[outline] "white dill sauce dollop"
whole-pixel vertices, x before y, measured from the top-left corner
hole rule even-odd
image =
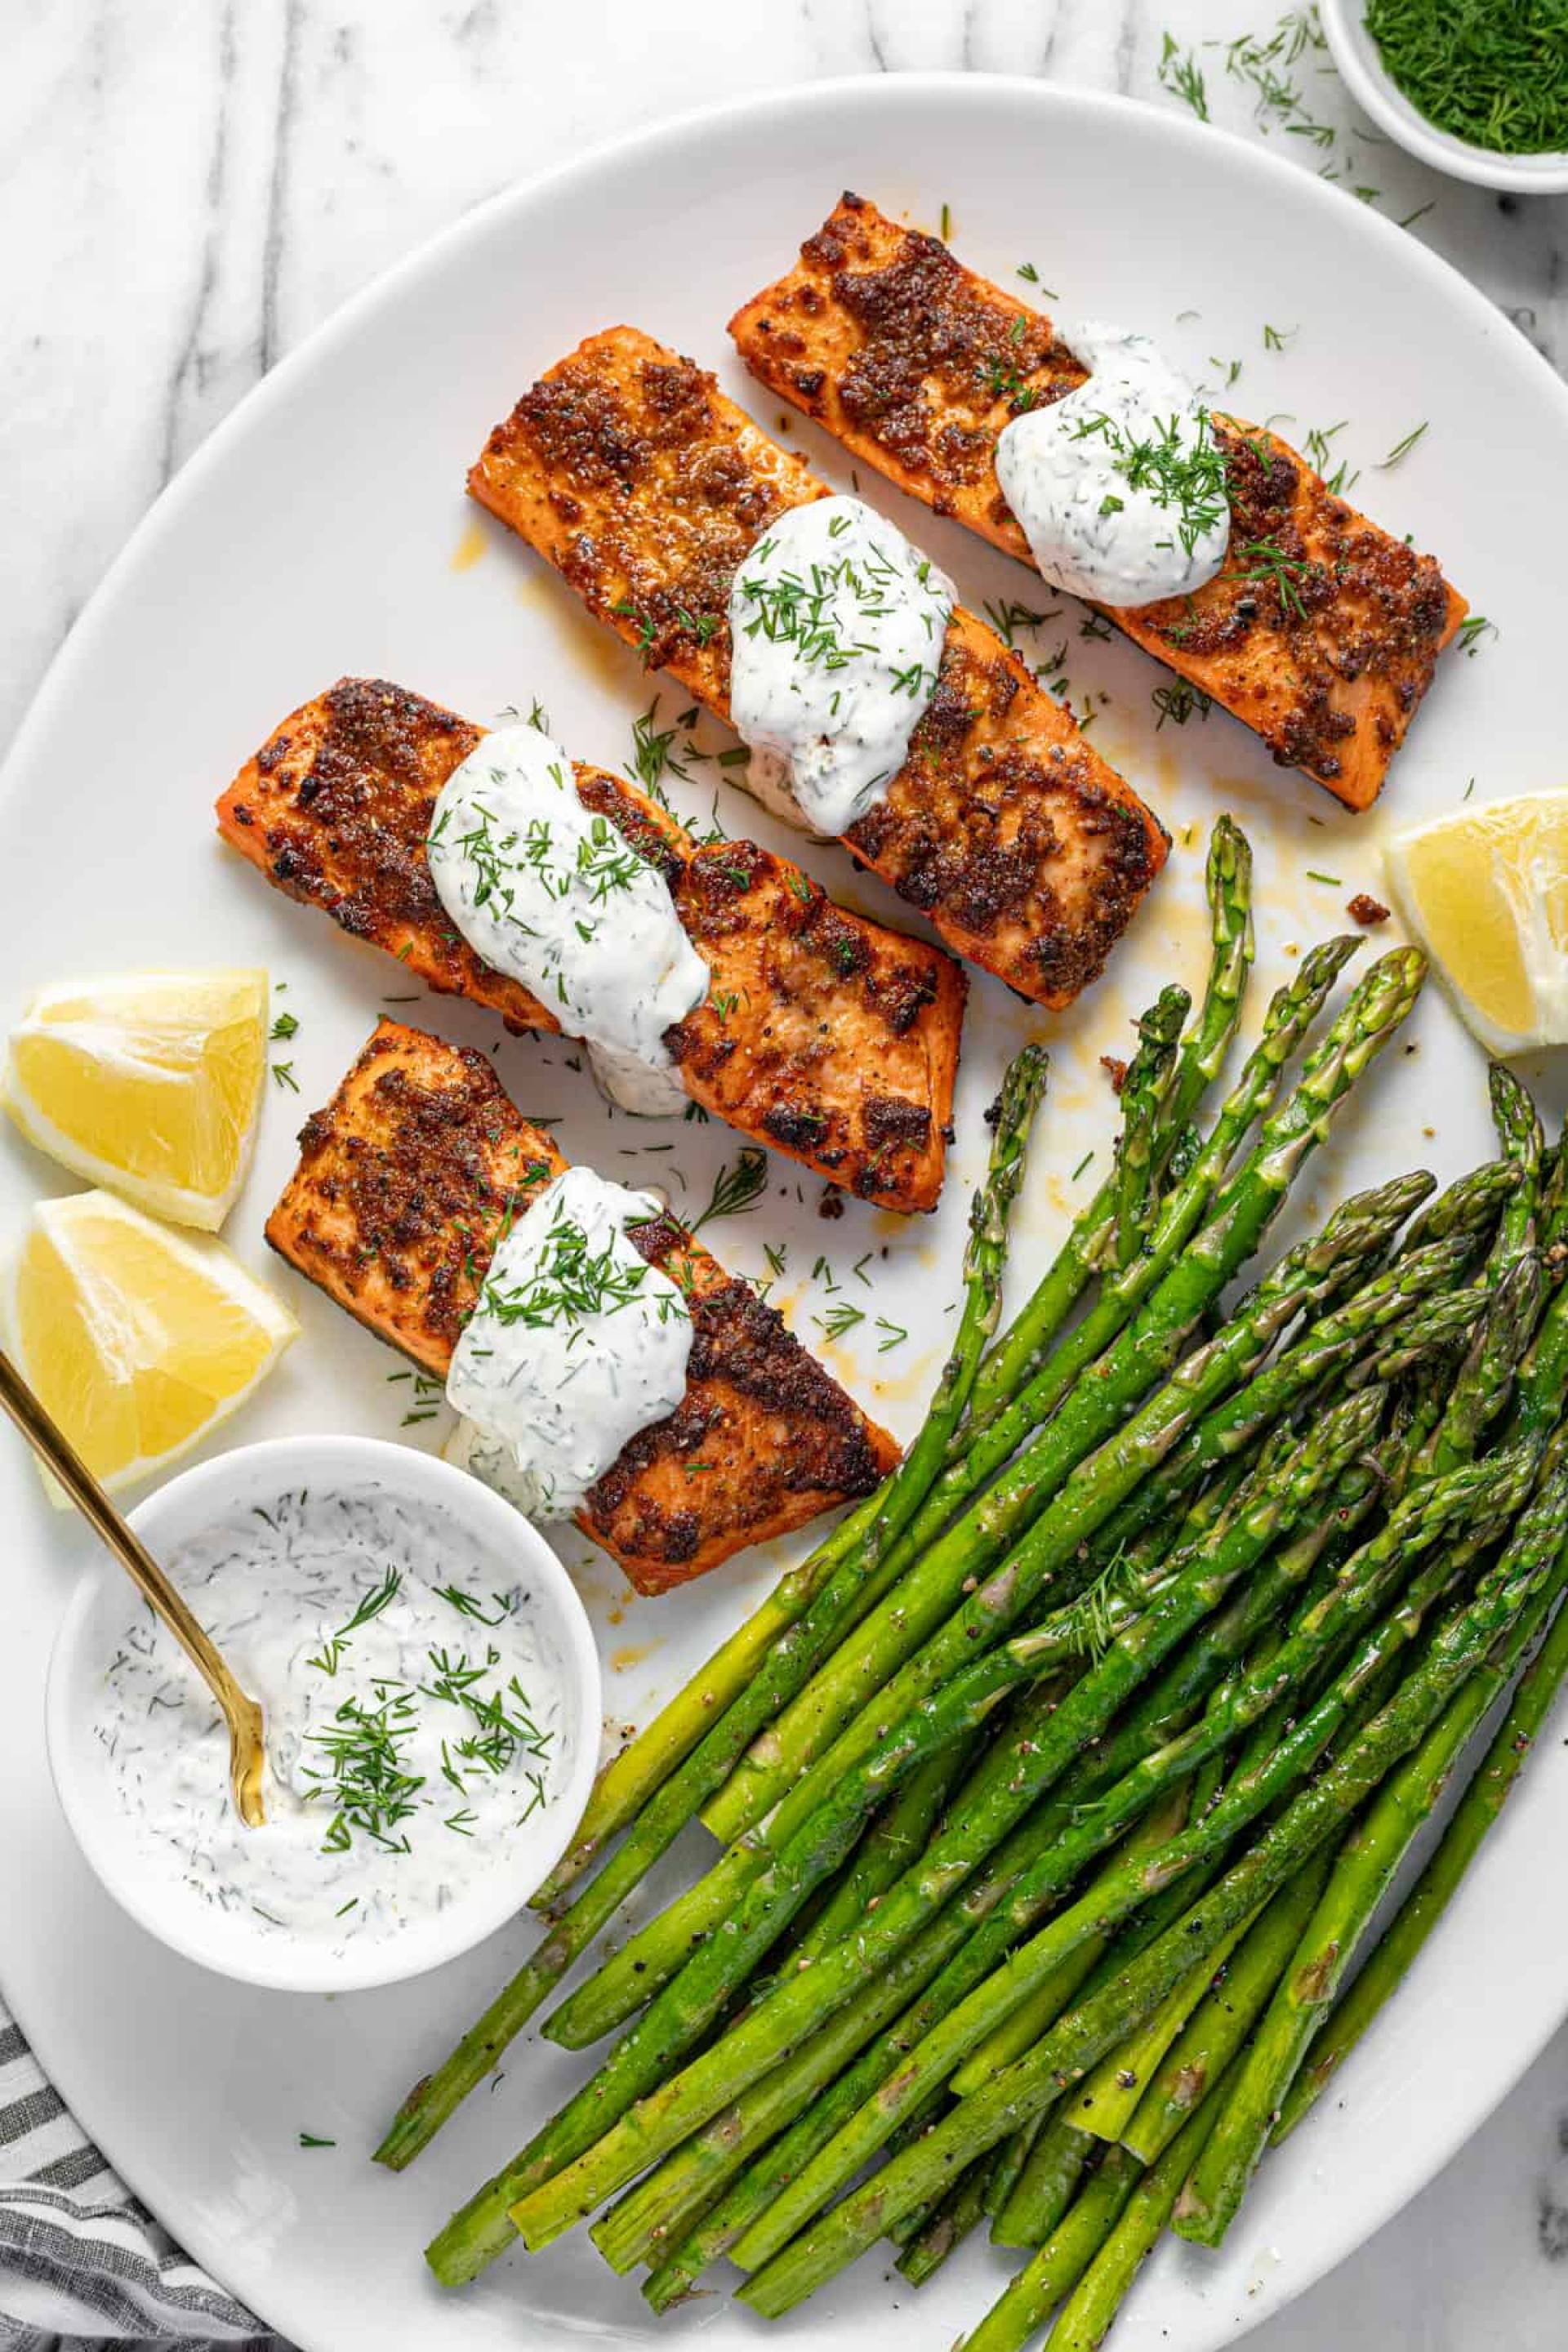
[[[173,1877],[223,1911],[246,1910],[266,1930],[338,1952],[423,1922],[499,1866],[521,1882],[531,1823],[542,1836],[562,1777],[562,1670],[526,1589],[460,1519],[429,1500],[369,1485],[284,1492],[265,1507],[236,1507],[170,1552],[167,1570],[242,1683],[263,1705],[268,1766],[264,1827],[245,1828],[229,1798],[227,1729],[204,1683],[150,1610],[139,1608],[115,1645],[94,1727],[126,1822],[153,1875]]]
[[[582,1039],[603,1090],[626,1109],[649,1116],[678,1111],[687,1101],[664,1033],[707,999],[710,974],[679,920],[668,882],[606,817],[583,805],[569,757],[546,733],[524,722],[489,732],[453,772],[437,797],[426,845],[431,875],[443,908],[464,940],[487,963],[516,979],[557,1016],[565,1034]]]
[[[1112,607],[1131,607],[1192,593],[1219,574],[1229,547],[1230,514],[1224,458],[1205,406],[1148,337],[1096,321],[1074,328],[1064,338],[1090,375],[1086,383],[1049,406],[1027,409],[1003,428],[994,459],[1001,489],[1045,579],[1059,589]]]
[[[684,1398],[693,1331],[689,1304],[676,1282],[640,1255],[627,1230],[663,1213],[657,1196],[626,1189],[581,1166],[552,1180],[500,1241],[475,1309],[459,1336],[447,1383],[447,1400],[463,1418],[447,1455],[499,1489],[531,1518],[568,1518],[634,1435],[671,1413]]]
[[[823,837],[842,835],[882,797],[907,759],[910,737],[932,698],[955,593],[951,582],[889,522],[858,499],[837,495],[792,509],[768,526],[737,569],[729,598],[731,721],[754,754],[745,781],[757,798],[786,821]]]

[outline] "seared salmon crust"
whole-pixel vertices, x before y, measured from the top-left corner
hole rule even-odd
[[[934,1208],[942,1188],[966,985],[963,971],[938,949],[839,908],[796,866],[744,840],[700,845],[655,801],[602,769],[575,767],[578,795],[665,874],[681,924],[713,975],[709,999],[665,1036],[689,1096],[714,1116],[879,1205],[907,1212]],[[346,678],[289,716],[218,802],[219,832],[279,889],[326,910],[347,931],[392,953],[429,986],[490,1006],[515,1030],[557,1031],[557,1016],[510,977],[486,965],[454,929],[436,892],[425,850],[434,801],[450,774],[483,740],[484,730],[383,679]]]
[[[829,494],[801,460],[771,442],[699,367],[636,331],[622,326],[591,337],[524,394],[469,473],[472,495],[544,555],[593,611],[720,716],[727,718],[731,655],[727,604],[735,572],[766,525],[783,510]],[[846,846],[924,915],[951,947],[1038,1003],[1062,1008],[1098,975],[1167,856],[1164,829],[991,629],[960,607],[951,617],[933,695],[886,795],[844,835]]]
[[[1384,530],[1334,494],[1297,451],[1267,429],[1216,416],[1214,429],[1227,456],[1233,532],[1226,570],[1196,594],[1131,609],[1101,608],[1131,638],[1261,735],[1279,763],[1298,766],[1354,809],[1371,804],[1467,606],[1434,561]],[[736,312],[730,330],[750,371],[910,495],[1032,565],[1028,546],[1003,497],[994,466],[999,435],[1020,410],[1055,403],[1088,379],[1047,318],[964,268],[939,239],[892,222],[867,200],[848,194],[801,249],[799,264]]]
[[[300,1135],[301,1160],[265,1228],[270,1245],[360,1321],[426,1371],[445,1379],[459,1332],[477,1302],[500,1231],[566,1165],[548,1134],[521,1118],[483,1055],[384,1019],[326,1108],[309,1118]],[[895,1441],[868,1420],[743,1280],[731,1276],[669,1215],[635,1231],[636,1246],[686,1291],[694,1327],[686,1394],[677,1412],[637,1435],[591,1491],[577,1523],[621,1564],[637,1590],[655,1593],[704,1573],[745,1546],[790,1532],[824,1511],[872,1491],[899,1458]]]

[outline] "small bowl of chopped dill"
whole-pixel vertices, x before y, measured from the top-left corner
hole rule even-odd
[[[1355,101],[1388,135],[1420,160],[1452,176],[1502,190],[1543,194],[1568,191],[1568,0],[1321,0],[1321,18],[1336,64]]]

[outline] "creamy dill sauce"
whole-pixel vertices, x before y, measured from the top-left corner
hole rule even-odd
[[[752,751],[747,788],[785,821],[825,837],[843,834],[882,797],[907,758],[910,737],[932,698],[954,594],[952,584],[889,523],[856,498],[831,497],[791,509],[768,527],[738,568],[729,599],[731,662],[731,721]]]
[[[433,1502],[369,1486],[283,1493],[265,1507],[236,1507],[171,1552],[167,1569],[242,1683],[263,1705],[268,1758],[264,1827],[245,1828],[229,1798],[227,1729],[204,1683],[150,1610],[139,1609],[115,1646],[94,1728],[132,1836],[157,1874],[172,1875],[223,1911],[241,1911],[293,1939],[340,1951],[425,1921],[499,1866],[517,1874],[531,1822],[542,1825],[564,1772],[561,1667],[506,1559]]]
[[[444,908],[460,935],[487,963],[516,979],[554,1013],[566,1034],[583,1039],[599,1084],[624,1108],[649,1116],[680,1109],[686,1097],[664,1034],[708,997],[710,971],[681,927],[667,881],[604,815],[584,807],[570,761],[558,744],[532,725],[517,723],[488,734],[447,782],[437,799],[426,844],[432,878]]]
[[[660,1202],[577,1166],[555,1178],[501,1239],[477,1306],[459,1338],[447,1383],[447,1398],[464,1420],[447,1454],[495,1486],[531,1518],[568,1518],[634,1434],[672,1413],[684,1396],[693,1334],[689,1304],[675,1281],[640,1256],[626,1228],[659,1216]]]
[[[1217,575],[1228,553],[1230,521],[1223,455],[1215,443],[1206,411],[1186,381],[1167,365],[1150,338],[1102,323],[1087,323],[1067,335],[1074,355],[1090,371],[1088,382],[1048,407],[1027,410],[1006,425],[997,445],[996,471],[1003,492],[1043,576],[1056,588],[1112,606],[1131,607],[1192,593]]]

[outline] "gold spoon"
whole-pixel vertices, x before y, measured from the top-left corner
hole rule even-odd
[[[247,1695],[169,1579],[129,1528],[98,1481],[5,1352],[0,1349],[0,1404],[110,1551],[115,1554],[158,1617],[178,1641],[211,1690],[229,1727],[231,1790],[241,1820],[250,1828],[266,1823],[262,1792],[266,1760],[262,1707]]]

